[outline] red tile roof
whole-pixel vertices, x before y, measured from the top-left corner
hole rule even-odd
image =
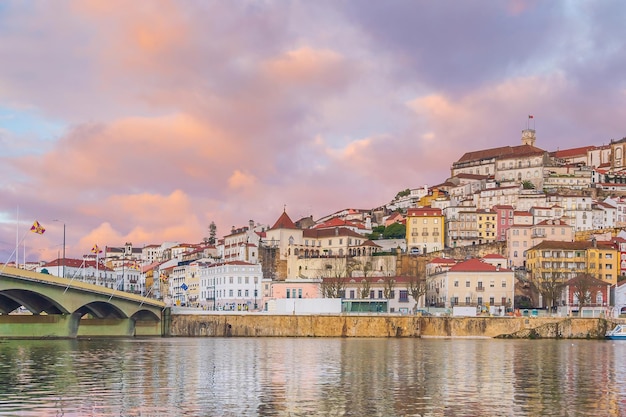
[[[409,208],[407,214],[407,216],[441,216],[442,214],[442,210],[438,208],[424,207],[422,208]]]
[[[575,250],[582,250],[591,249],[594,244],[590,241],[577,241],[573,242],[557,241],[553,241],[545,240],[531,248],[535,250],[548,249]],[[601,242],[597,242],[597,247],[600,249],[614,249],[611,245]]]
[[[483,256],[483,259],[506,259],[505,257],[499,254],[485,254],[487,255]]]
[[[278,229],[297,229],[297,228],[285,211],[284,211],[271,229],[273,230]]]
[[[559,150],[551,153],[551,155],[560,158],[566,158],[576,156],[586,156],[588,151],[597,148],[594,146],[587,146],[585,147],[573,148],[569,149]]]
[[[499,268],[491,264],[487,263],[475,258],[473,258],[466,261],[457,264],[453,266],[448,270],[451,272],[498,272],[496,271],[505,272],[511,272],[511,270],[504,268]]]
[[[456,260],[448,258],[444,258],[436,257],[437,258],[433,258],[429,263],[434,264],[455,264],[456,262]]]
[[[521,157],[544,154],[546,152],[539,148],[529,145],[520,145],[518,146],[508,146],[469,152],[466,153],[456,162],[459,163],[479,160],[492,159],[496,158],[500,159]]]

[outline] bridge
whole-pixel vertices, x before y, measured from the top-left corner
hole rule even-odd
[[[164,317],[169,317],[163,302],[141,296],[78,281],[5,266],[0,269],[0,338],[56,338],[138,336],[160,336],[166,333]]]

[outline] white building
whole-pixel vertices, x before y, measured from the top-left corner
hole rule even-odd
[[[426,300],[429,305],[450,308],[457,306],[470,306],[480,308],[496,308],[499,314],[504,315],[507,308],[513,307],[515,278],[512,270],[499,266],[507,262],[502,258],[485,261],[478,259],[470,259],[456,264],[448,268],[427,277],[427,287]]]
[[[262,300],[261,290],[263,277],[261,264],[255,264],[238,261],[209,265],[199,270],[200,278],[199,300],[201,305],[210,310],[245,311],[252,311],[259,310]]]
[[[79,281],[102,286],[109,288],[116,288],[116,279],[114,271],[106,266],[101,262],[96,263],[96,260],[86,259],[81,260],[77,259],[64,258],[66,259],[58,259],[37,267],[35,272],[46,273],[59,277],[74,279]]]
[[[144,295],[146,294],[145,281],[145,275],[142,274],[140,269],[137,265],[128,263],[114,268],[116,280],[115,288],[121,291]]]

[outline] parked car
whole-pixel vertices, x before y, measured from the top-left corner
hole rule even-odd
[[[416,312],[417,315],[426,316],[431,316],[433,315],[429,312],[425,310],[421,309],[417,309]]]

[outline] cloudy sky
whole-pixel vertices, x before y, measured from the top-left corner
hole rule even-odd
[[[312,215],[315,219],[344,208],[372,208],[390,201],[399,190],[440,183],[448,177],[450,165],[467,151],[518,144],[530,114],[534,115],[538,147],[548,150],[603,144],[626,136],[626,3],[620,0],[599,2],[499,0],[487,1],[352,0],[114,1],[15,1],[0,2],[0,255],[5,263],[19,243],[28,260],[55,259],[62,245],[65,222],[67,255],[79,257],[95,244],[117,246],[129,241],[138,246],[166,241],[197,242],[208,235],[207,226],[214,220],[220,237],[250,221],[273,224],[285,206],[292,219]],[[27,231],[35,218],[48,230],[41,237]]]

